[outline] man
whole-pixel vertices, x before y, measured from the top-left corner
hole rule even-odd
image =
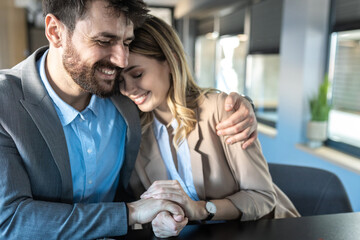
[[[169,212],[176,222],[183,225],[186,220],[182,209],[171,202],[151,199],[126,203],[120,202],[129,200],[127,192],[129,178],[134,166],[141,136],[138,114],[135,106],[124,96],[116,94],[119,71],[127,65],[128,47],[134,37],[132,29],[142,23],[147,12],[145,4],[140,0],[99,0],[85,1],[43,0],[43,7],[45,18],[45,32],[49,42],[49,48],[42,48],[12,69],[0,71],[0,174],[0,239],[92,239],[126,234],[128,226],[137,223],[144,224],[163,217],[160,213]],[[250,144],[256,137],[256,124],[248,102],[234,104],[240,106],[235,118],[245,119],[233,127],[223,131],[224,134],[239,132],[237,129],[247,129],[240,135],[232,135],[232,141],[239,141],[252,134],[245,144]],[[230,119],[222,125],[231,126],[234,120]]]

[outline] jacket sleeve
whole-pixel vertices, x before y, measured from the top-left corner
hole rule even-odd
[[[239,191],[234,194],[226,197],[243,213],[241,219],[242,221],[258,219],[270,213],[274,208],[276,204],[276,194],[268,168],[267,163],[262,153],[260,142],[257,140],[245,150],[243,150],[240,143],[229,145],[225,143],[225,137],[220,137],[222,146],[224,150],[225,155],[234,177],[236,180],[238,185]],[[217,116],[215,116],[219,122],[227,118],[231,113],[225,111],[224,106],[226,94],[222,93],[217,95]]]
[[[0,239],[94,239],[102,237],[123,235],[127,233],[127,216],[125,204],[112,202],[108,203],[86,204],[73,204],[61,203],[59,199],[35,199],[32,193],[32,186],[31,180],[33,176],[30,176],[27,170],[29,167],[20,155],[15,142],[6,131],[0,120],[0,210]],[[42,179],[44,185],[48,184],[48,179]]]

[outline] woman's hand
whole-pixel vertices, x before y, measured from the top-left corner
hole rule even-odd
[[[205,208],[205,201],[194,201],[185,193],[180,184],[177,180],[162,180],[156,181],[149,187],[149,189],[140,196],[142,199],[146,199],[150,198],[168,200],[176,203],[183,208],[185,212],[185,216],[187,216],[189,220],[193,221],[194,220],[202,220],[206,218],[208,214]]]

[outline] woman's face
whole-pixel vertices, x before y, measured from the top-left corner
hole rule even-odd
[[[170,87],[170,70],[167,61],[161,61],[138,54],[130,53],[128,61],[128,66],[124,68],[121,74],[123,80],[120,85],[120,90],[122,94],[130,98],[139,108],[142,112],[149,112],[157,109],[162,110],[166,110],[167,108],[166,98]]]

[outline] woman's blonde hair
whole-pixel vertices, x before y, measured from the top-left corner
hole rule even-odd
[[[195,108],[198,101],[201,97],[213,89],[201,89],[195,82],[188,66],[184,50],[180,40],[177,34],[173,28],[162,20],[153,16],[149,16],[143,25],[135,30],[135,39],[130,46],[130,52],[139,54],[153,58],[159,61],[167,61],[170,69],[170,88],[167,97],[167,103],[170,110],[177,122],[179,127],[175,130],[173,142],[176,149],[186,137],[194,128],[196,123]],[[143,133],[153,123],[153,114],[150,112],[141,112],[140,114],[142,129]]]

